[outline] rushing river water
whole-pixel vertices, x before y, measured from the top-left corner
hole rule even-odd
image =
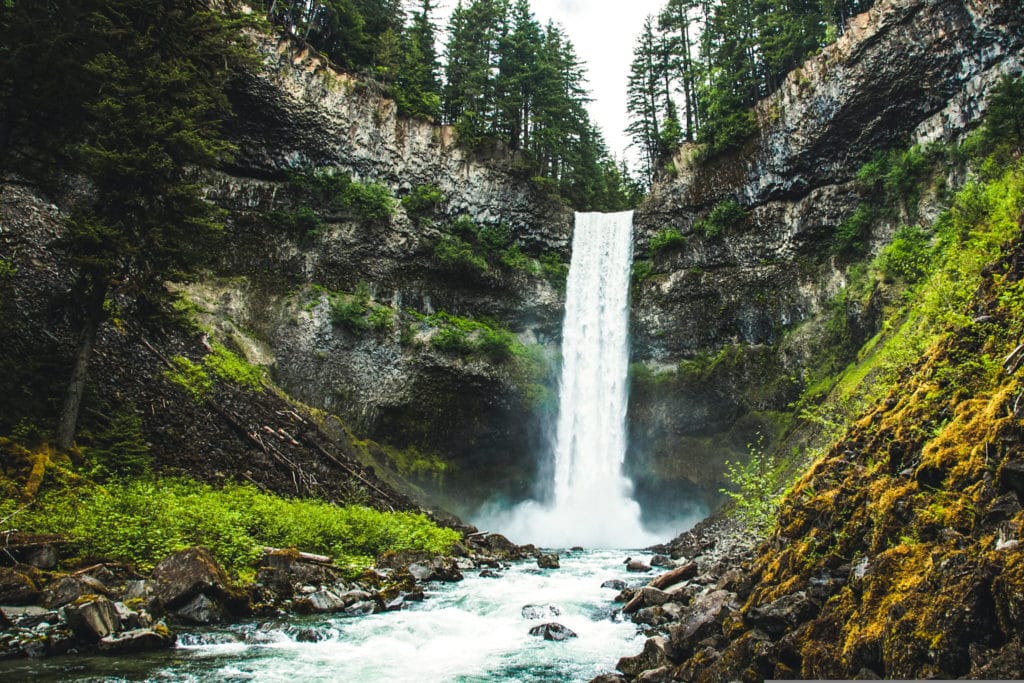
[[[562,552],[561,569],[539,570],[533,562],[514,563],[497,578],[484,578],[471,571],[461,583],[432,585],[425,602],[411,604],[400,611],[361,617],[320,616],[282,621],[253,621],[222,628],[182,632],[175,650],[129,658],[87,657],[61,657],[30,661],[0,662],[0,680],[71,681],[320,681],[415,683],[445,682],[480,683],[495,681],[586,681],[602,672],[611,671],[620,657],[637,653],[644,644],[633,623],[612,617],[615,590],[601,587],[602,582],[615,578],[635,583],[640,579],[624,570],[625,550]],[[530,627],[552,621],[564,624],[579,636],[557,643],[528,635]],[[530,621],[520,613],[527,604],[555,605],[561,615]],[[310,637],[324,638],[318,642],[301,642]]]

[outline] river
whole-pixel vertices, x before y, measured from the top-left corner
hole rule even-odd
[[[412,603],[399,611],[360,617],[305,617],[279,621],[255,620],[224,627],[180,632],[178,646],[172,650],[126,658],[71,656],[0,662],[0,680],[63,681],[143,681],[180,682],[231,681],[302,682],[311,681],[452,683],[586,681],[603,672],[612,671],[620,656],[636,654],[645,642],[633,622],[613,616],[616,590],[600,587],[609,578],[638,584],[642,579],[626,572],[624,562],[631,552],[612,550],[562,552],[560,569],[539,570],[533,561],[514,563],[497,578],[485,578],[470,570],[462,583],[432,584],[423,603]],[[528,634],[531,627],[551,621],[561,623],[579,636],[557,643]],[[529,605],[554,605],[561,614],[535,621],[522,616],[522,607]],[[317,642],[301,642],[311,637],[324,639]]]

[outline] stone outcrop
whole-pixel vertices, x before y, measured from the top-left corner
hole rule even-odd
[[[665,229],[677,229],[685,240],[653,254],[649,275],[633,285],[633,360],[646,366],[647,373],[635,373],[630,412],[633,472],[640,497],[670,502],[669,492],[682,487],[712,499],[721,481],[721,461],[741,458],[760,432],[770,443],[780,428],[774,414],[797,398],[817,353],[829,301],[846,283],[849,260],[835,256],[831,235],[862,199],[853,181],[858,168],[878,151],[937,141],[957,141],[976,125],[992,86],[1004,75],[1024,69],[1024,34],[1018,5],[1013,0],[879,0],[870,11],[852,19],[841,38],[789,74],[779,91],[757,105],[757,133],[739,150],[702,161],[695,148],[685,146],[674,161],[675,176],[660,181],[636,214],[636,258],[647,258],[650,239]],[[854,350],[874,334],[879,312],[871,306],[846,311]],[[744,214],[711,235],[694,226],[726,200],[738,203]],[[881,224],[867,242],[870,255],[886,242],[902,218]]]

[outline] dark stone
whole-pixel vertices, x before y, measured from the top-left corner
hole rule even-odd
[[[673,597],[666,592],[650,586],[643,586],[640,590],[644,605],[649,606],[660,606],[671,600]]]
[[[651,567],[670,568],[675,567],[675,562],[669,557],[664,555],[656,554],[651,558],[650,563]]]
[[[9,567],[0,567],[0,604],[16,606],[23,605],[30,605],[36,603],[40,595],[35,582],[28,573]]]
[[[114,604],[104,596],[92,596],[81,599],[74,604],[65,607],[65,617],[68,624],[78,639],[93,644],[102,638],[120,630],[120,617]]]
[[[405,598],[402,596],[398,596],[384,605],[384,611],[396,611],[401,610],[404,606],[405,602]]]
[[[635,677],[646,671],[664,666],[670,663],[670,658],[668,654],[670,646],[666,638],[658,635],[647,640],[641,653],[631,657],[622,657],[616,666],[617,669],[628,676]]]
[[[1024,496],[1024,460],[1007,460],[999,470],[997,479],[999,487],[1003,490],[1010,490],[1015,492],[1019,498]]]
[[[618,579],[611,579],[606,581],[601,584],[601,588],[609,588],[614,590],[621,591],[627,588],[626,582]]]
[[[555,605],[549,604],[544,605],[536,604],[529,604],[521,607],[521,614],[524,619],[532,620],[545,619],[560,616],[561,612],[560,608]]]
[[[485,578],[499,578],[502,576],[491,569],[483,569],[479,574],[480,577]]]
[[[651,571],[651,567],[645,563],[639,560],[630,560],[627,564],[626,569],[630,572],[643,573]]]
[[[323,641],[326,637],[322,632],[314,628],[302,628],[295,635],[296,642],[315,643]]]
[[[536,636],[542,636],[545,640],[554,641],[563,641],[568,639],[577,637],[577,634],[563,625],[556,623],[546,623],[529,629],[529,635]]]
[[[717,590],[695,598],[692,604],[686,608],[678,623],[669,628],[671,646],[680,654],[684,655],[692,651],[696,643],[720,631],[721,623],[730,612],[729,605],[735,595],[722,590]]]
[[[199,625],[205,625],[225,622],[229,616],[223,605],[201,592],[174,612],[175,616],[188,623]]]
[[[98,644],[100,651],[106,654],[119,655],[165,649],[173,647],[175,643],[175,637],[164,627],[158,628],[142,628],[126,631],[122,633],[110,634],[100,639]]]
[[[197,595],[202,594],[212,598],[217,598],[228,595],[229,582],[226,574],[206,548],[194,547],[175,553],[162,561],[153,569],[154,595],[164,609],[173,610],[192,601]]]
[[[538,567],[542,569],[556,569],[560,567],[559,557],[557,554],[543,553],[538,556],[537,561]]]
[[[745,617],[748,622],[760,629],[774,639],[779,638],[788,630],[814,617],[819,610],[819,606],[809,599],[804,590],[796,593],[783,596],[768,604],[747,610]]]
[[[649,606],[638,610],[633,614],[632,619],[634,623],[657,627],[664,625],[670,621],[669,617],[661,606]]]
[[[348,603],[340,596],[331,590],[321,589],[300,598],[294,601],[294,608],[301,613],[305,614],[320,613],[330,613],[340,611],[348,604],[356,601],[355,597]]]
[[[1011,518],[1022,509],[1018,497],[1016,493],[1011,492],[998,497],[990,503],[982,519],[982,523],[986,525],[996,524]]]
[[[373,614],[377,609],[377,604],[373,601],[367,600],[365,601],[358,601],[348,606],[344,609],[344,613],[353,616],[363,616]]]
[[[94,578],[86,576],[70,576],[63,577],[49,587],[42,595],[42,603],[48,607],[53,609],[61,607],[75,601],[84,595],[93,594],[98,594],[109,597],[109,592],[103,584]]]
[[[625,678],[619,674],[609,673],[605,673],[594,678],[588,683],[627,683]]]

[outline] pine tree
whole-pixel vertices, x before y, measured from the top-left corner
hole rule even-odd
[[[631,65],[628,86],[627,107],[631,121],[626,130],[640,153],[645,177],[650,180],[653,176],[662,157],[661,128],[659,118],[659,105],[663,87],[663,53],[654,29],[654,17],[648,16],[643,26]]]

